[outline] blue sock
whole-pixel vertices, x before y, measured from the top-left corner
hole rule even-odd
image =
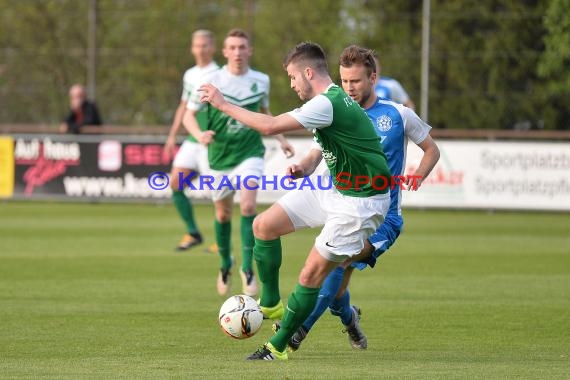
[[[305,329],[309,331],[320,317],[330,305],[340,288],[344,273],[344,268],[338,267],[327,276],[319,292],[316,305],[309,317],[302,324]]]
[[[334,299],[330,307],[331,313],[334,315],[339,316],[341,320],[344,325],[348,325],[351,323],[353,315],[352,308],[350,304],[350,296],[347,288],[345,292],[340,299]]]

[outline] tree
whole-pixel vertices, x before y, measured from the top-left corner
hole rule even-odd
[[[570,2],[563,0],[551,0],[546,12],[544,19],[544,26],[547,32],[544,37],[545,50],[540,59],[537,70],[538,74],[544,81],[542,88],[544,92],[546,102],[549,106],[545,113],[546,118],[551,120],[552,123],[557,125],[559,129],[570,129],[570,101],[569,103],[570,93]]]
[[[86,2],[43,1],[25,2],[15,2],[7,0],[0,0],[0,20],[3,30],[0,34],[0,46],[2,46],[0,78],[0,120],[4,122],[34,122],[47,123],[57,121],[62,117],[68,106],[67,93],[69,85],[75,82],[85,82],[85,34],[83,30],[87,20]],[[61,22],[62,18],[74,22]]]
[[[192,31],[199,28],[211,29],[218,36],[218,63],[225,61],[220,52],[223,37],[232,27],[240,27],[251,33],[255,51],[251,66],[271,76],[271,108],[274,113],[284,112],[299,104],[282,67],[282,60],[289,49],[299,42],[309,40],[319,43],[328,54],[330,71],[334,80],[338,81],[338,56],[346,45],[355,43],[377,50],[382,62],[382,74],[393,77],[401,82],[414,100],[419,104],[422,0],[294,0],[278,2],[271,0],[246,0],[239,2],[228,0],[98,0],[97,53],[97,101],[107,124],[169,125],[179,100],[182,74],[193,63],[188,50]],[[569,128],[570,106],[567,100],[570,87],[570,3],[566,0],[457,0],[453,1],[432,1],[430,69],[430,124],[437,128],[510,128],[523,126],[551,128]],[[58,123],[67,109],[67,89],[75,82],[86,83],[87,43],[87,2],[72,0],[34,0],[22,1],[0,0],[0,122]]]

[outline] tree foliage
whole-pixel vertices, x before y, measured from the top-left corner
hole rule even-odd
[[[544,80],[542,88],[545,98],[549,105],[548,113],[549,117],[553,119],[553,124],[566,129],[570,128],[570,109],[569,105],[570,101],[570,1],[566,0],[551,0],[544,18],[544,24],[547,31],[544,36],[545,49],[540,58],[537,70],[539,77]]]
[[[310,1],[232,0],[98,0],[96,98],[107,124],[169,124],[179,100],[182,72],[193,63],[188,49],[190,34],[197,28],[211,28],[218,37],[217,62],[224,63],[220,51],[223,37],[230,28],[241,27],[252,34],[255,50],[251,66],[269,74],[272,82],[271,108],[274,113],[284,112],[301,103],[289,87],[289,81],[282,68],[282,60],[288,49],[301,41],[310,40],[321,44],[329,56],[329,63],[333,79],[338,80],[338,54],[351,42],[376,49],[382,61],[382,74],[398,79],[419,105],[421,48],[422,0],[316,0]],[[432,0],[431,25],[429,121],[436,128],[569,128],[570,48],[570,3],[566,0],[462,0],[440,1]],[[64,0],[0,0],[0,123],[58,123],[67,108],[67,90],[72,83],[87,81],[88,1]]]

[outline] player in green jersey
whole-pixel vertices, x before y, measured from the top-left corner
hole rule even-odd
[[[208,146],[208,158],[214,182],[211,192],[216,211],[215,230],[221,265],[217,280],[217,290],[220,295],[227,295],[230,288],[232,262],[231,249],[231,220],[234,194],[239,180],[248,177],[247,186],[240,187],[240,196],[242,259],[240,271],[243,293],[252,296],[257,295],[257,284],[253,270],[253,253],[254,239],[252,227],[256,212],[257,185],[263,174],[265,148],[260,133],[247,127],[241,122],[222,112],[201,102],[196,98],[189,101],[183,121],[188,130],[203,144]],[[254,111],[269,114],[269,95],[270,81],[268,75],[249,68],[249,60],[252,54],[249,36],[241,29],[232,29],[224,39],[223,54],[227,60],[227,64],[207,77],[205,81],[215,83],[226,99],[237,107]],[[196,114],[204,109],[207,114],[207,130],[201,131],[196,120]],[[282,136],[278,135],[282,150],[288,157],[294,153],[293,148]]]
[[[186,231],[177,247],[177,250],[186,250],[202,243],[203,239],[194,217],[193,207],[191,201],[179,186],[179,173],[186,177],[196,170],[201,174],[209,172],[206,148],[197,142],[190,133],[174,157],[170,178],[170,186],[172,190],[172,198],[174,205],[186,227]],[[183,89],[180,102],[176,112],[165,146],[165,152],[172,157],[176,146],[176,135],[182,122],[189,98],[196,97],[197,89],[205,75],[220,68],[213,60],[215,49],[214,35],[210,30],[197,30],[192,34],[191,49],[196,65],[185,71],[183,78]],[[206,128],[206,116],[204,111],[196,115],[201,128]]]
[[[208,83],[200,87],[201,99],[246,125],[264,134],[275,134],[293,130],[310,129],[321,149],[312,149],[300,163],[289,167],[289,174],[297,178],[310,175],[324,157],[334,185],[330,188],[289,192],[254,220],[255,243],[254,252],[262,288],[260,303],[264,315],[271,319],[282,319],[280,330],[247,360],[271,360],[288,358],[285,349],[290,338],[314,308],[322,282],[331,270],[346,260],[361,260],[365,240],[382,222],[390,204],[389,188],[374,183],[372,179],[379,176],[390,177],[387,161],[374,127],[362,108],[339,87],[333,83],[328,72],[325,53],[319,45],[307,42],[298,45],[290,51],[284,63],[292,88],[305,103],[301,108],[274,117],[249,111],[229,103],[215,86]],[[279,291],[279,270],[282,258],[280,237],[296,230],[323,225],[300,273],[297,286],[289,298],[285,312]],[[369,179],[365,181],[347,183],[346,178]]]

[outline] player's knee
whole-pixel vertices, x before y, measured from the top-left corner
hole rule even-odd
[[[248,201],[242,200],[240,204],[240,210],[242,215],[254,215],[256,212],[256,206],[255,201]]]
[[[218,222],[223,224],[228,223],[231,221],[231,213],[226,210],[216,210],[216,219]]]
[[[314,278],[310,274],[303,271],[302,271],[299,276],[299,284],[305,287],[309,287],[312,288],[320,286],[318,285],[317,285]]]
[[[301,271],[298,280],[300,285],[311,288],[317,288],[321,287],[323,280],[322,276],[319,276],[319,272],[317,268],[309,267],[306,264]]]
[[[174,191],[179,191],[179,184],[178,177],[176,176],[171,175],[170,178],[170,183],[169,185],[173,192]]]
[[[265,215],[262,213],[255,218],[252,225],[254,236],[259,239],[264,240],[270,240],[275,239],[271,230],[270,224]]]

